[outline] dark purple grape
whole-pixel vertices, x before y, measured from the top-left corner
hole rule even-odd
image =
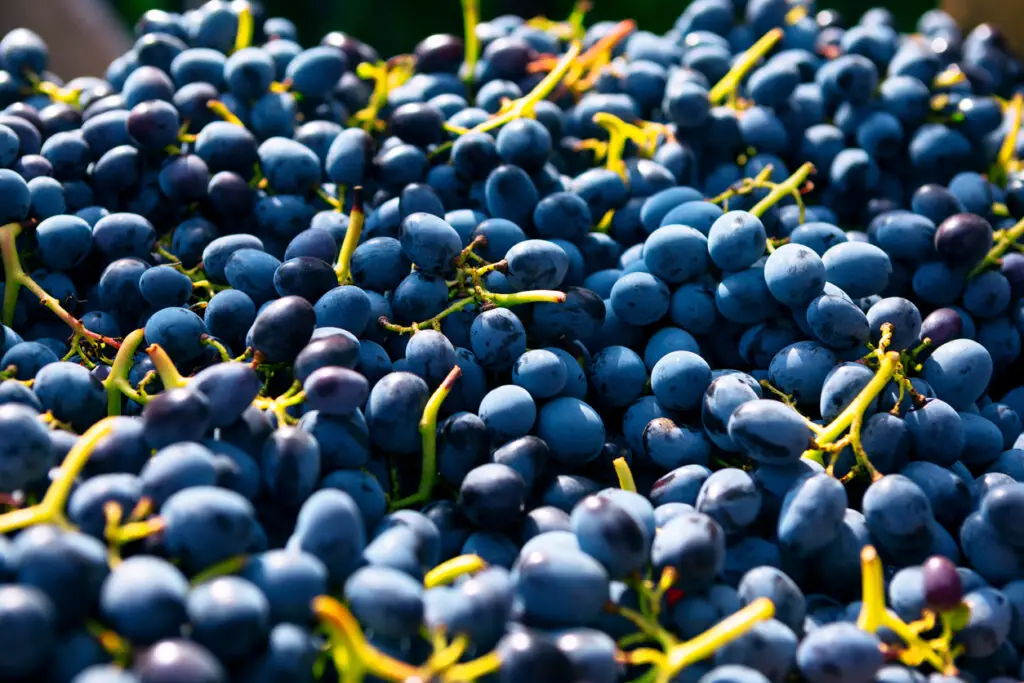
[[[955,339],[960,338],[963,332],[963,319],[953,308],[939,308],[928,315],[922,323],[921,332],[921,337],[931,339],[933,348]]]
[[[963,587],[962,580],[955,564],[950,560],[943,556],[936,555],[929,558],[922,566],[922,576],[924,587],[924,594],[926,602],[930,608],[940,611],[947,611],[953,609],[959,605],[963,596]]]
[[[421,73],[457,73],[464,57],[464,41],[456,36],[448,34],[434,34],[424,39],[418,43],[414,50],[417,71]]]
[[[991,225],[983,217],[969,213],[958,213],[942,221],[935,234],[934,243],[939,256],[952,266],[971,266],[982,260],[993,244],[993,233]]]

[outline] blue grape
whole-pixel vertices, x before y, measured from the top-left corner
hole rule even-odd
[[[728,420],[728,437],[751,458],[763,463],[781,465],[795,462],[810,445],[811,432],[800,415],[793,409],[779,402],[761,399],[747,401],[735,408]]]
[[[819,683],[839,681],[869,681],[883,665],[883,658],[879,647],[880,642],[877,636],[860,630],[853,624],[840,622],[825,625],[808,634],[798,647],[796,655],[797,666],[804,677],[812,683]]]
[[[357,570],[345,583],[345,595],[355,615],[375,632],[389,637],[400,638],[414,635],[423,618],[424,605],[422,585],[404,573],[385,567],[374,567]]]
[[[4,648],[4,654],[0,661],[0,671],[4,676],[14,679],[31,675],[45,664],[57,641],[54,607],[46,595],[37,589],[27,586],[9,584],[0,587],[0,623],[6,642],[13,646]]]
[[[121,635],[140,645],[147,645],[169,637],[174,637],[187,620],[186,603],[189,587],[186,579],[179,570],[165,560],[153,556],[139,555],[127,559],[115,568],[104,583],[101,591],[99,603],[100,613]]]
[[[712,225],[708,237],[708,252],[712,261],[722,270],[733,271],[740,271],[752,265],[761,257],[765,250],[766,234],[764,226],[756,216],[742,211],[733,211],[725,214]]]
[[[698,590],[708,588],[713,582],[714,578],[723,568],[726,554],[724,530],[711,518],[698,512],[674,517],[663,527],[655,538],[651,551],[651,563],[658,572],[671,565],[679,572],[678,586],[684,590]]]
[[[737,534],[750,525],[756,520],[761,509],[761,494],[752,478],[741,470],[733,468],[725,468],[714,473],[703,482],[694,507],[698,512],[708,515],[719,524],[726,534]]]
[[[609,596],[608,576],[602,566],[588,555],[576,550],[562,548],[554,552],[533,551],[528,554],[522,552],[512,575],[516,593],[523,606],[525,617],[533,621],[554,626],[575,626],[591,623],[600,613]]]

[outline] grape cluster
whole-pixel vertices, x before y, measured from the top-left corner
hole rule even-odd
[[[1024,143],[1024,69],[991,25],[963,32],[940,10],[923,15],[913,34],[899,34],[888,11],[872,8],[854,25],[806,0],[695,0],[662,36],[627,21],[585,24],[585,1],[566,19],[480,18],[477,0],[463,0],[464,35],[430,35],[409,54],[384,57],[356,37],[332,31],[315,48],[299,46],[294,25],[245,1],[213,0],[183,15],[150,10],[136,25],[136,43],[100,77],[63,81],[47,70],[47,45],[28,28],[0,38],[0,252],[3,270],[0,349],[0,680],[4,683],[471,683],[904,683],[1007,683],[1024,679]]]

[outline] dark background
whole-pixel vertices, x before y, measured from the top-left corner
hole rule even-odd
[[[315,44],[326,31],[342,30],[368,42],[385,55],[411,51],[416,42],[429,34],[443,32],[462,35],[461,10],[458,0],[262,0],[270,15],[287,17],[297,24],[303,45]],[[669,0],[596,0],[587,20],[588,25],[602,19],[635,19],[641,28],[660,33],[670,28],[687,3]],[[935,0],[895,0],[888,2],[861,0],[831,0],[817,3],[819,8],[839,8],[849,23],[871,6],[888,5],[897,17],[899,31],[913,32],[915,21],[922,13],[936,5]],[[542,13],[554,19],[565,19],[571,10],[574,0],[481,0],[482,20],[505,12],[530,17]],[[180,0],[111,0],[130,24],[143,12],[153,7],[177,12],[189,4]]]

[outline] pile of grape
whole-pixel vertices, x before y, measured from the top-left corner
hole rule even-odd
[[[913,34],[899,34],[888,11],[873,8],[854,25],[806,0],[695,0],[663,36],[626,21],[586,26],[583,1],[566,20],[479,17],[478,0],[464,0],[464,35],[435,35],[388,59],[353,36],[331,31],[315,48],[297,45],[294,25],[242,0],[214,0],[182,16],[152,10],[136,25],[137,42],[103,76],[63,82],[47,70],[47,47],[31,29],[15,29],[0,40],[0,233],[3,275],[0,380],[0,680],[4,683],[618,683],[1009,683],[1024,678],[1024,143],[1024,68],[990,25],[963,32],[939,10],[922,16]]]

